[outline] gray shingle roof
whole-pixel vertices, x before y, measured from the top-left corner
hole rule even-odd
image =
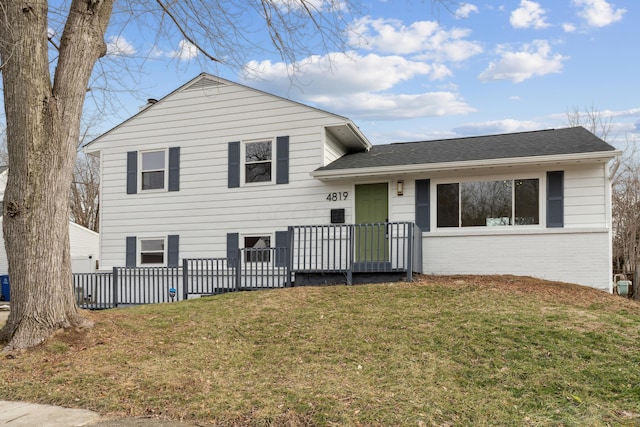
[[[370,151],[348,154],[326,166],[317,169],[317,171],[324,171],[392,166],[427,164],[527,157],[615,151],[613,147],[582,127],[567,128],[462,138],[453,139],[374,145]]]

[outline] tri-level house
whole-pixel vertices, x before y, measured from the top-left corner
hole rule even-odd
[[[611,199],[609,162],[621,153],[581,127],[444,140],[373,145],[350,119],[203,73],[160,100],[153,100],[135,115],[90,143],[84,150],[101,158],[100,260],[103,270],[118,266],[180,266],[183,259],[219,257],[238,260],[248,269],[289,265],[296,283],[340,277],[350,283],[362,274],[468,274],[515,274],[571,282],[611,291]],[[269,248],[286,248],[282,253]]]

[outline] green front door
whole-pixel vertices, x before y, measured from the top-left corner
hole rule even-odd
[[[388,261],[388,247],[385,224],[388,220],[388,183],[373,184],[356,185],[355,190],[355,224],[361,224],[356,226],[356,259],[358,262],[377,263]]]

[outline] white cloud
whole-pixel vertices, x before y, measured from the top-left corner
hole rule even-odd
[[[307,103],[354,118],[383,120],[459,114],[465,114],[475,110],[452,91],[445,91],[414,93],[396,93],[401,91],[398,86],[406,82],[420,78],[424,82],[448,76],[450,72],[446,66],[440,64],[434,65],[409,60],[399,56],[383,56],[371,54],[363,56],[352,52],[311,57],[292,66],[288,66],[282,62],[274,63],[270,61],[254,62],[248,63],[246,68],[254,71],[261,78],[251,82],[251,86],[260,88],[268,92],[286,94]],[[293,75],[295,69],[295,77],[293,81],[289,76]],[[415,88],[419,83],[411,83]],[[392,89],[395,93],[388,93]]]
[[[384,120],[405,119],[425,117],[439,117],[443,116],[467,114],[476,110],[470,106],[456,94],[451,92],[429,92],[418,94],[389,94],[361,93],[349,96],[340,95],[311,97],[311,101],[328,109],[349,112],[349,116],[372,120]]]
[[[540,7],[540,4],[529,0],[521,0],[520,7],[512,12],[510,16],[510,23],[515,28],[531,28],[540,29],[548,27],[550,25],[545,20],[544,13],[545,15],[545,10]]]
[[[460,5],[460,7],[454,12],[454,16],[458,19],[465,19],[469,17],[471,13],[478,13],[478,9],[475,5],[468,3],[464,3]]]
[[[198,50],[196,46],[186,40],[181,40],[179,43],[178,50],[172,51],[169,55],[183,61],[187,61],[194,58],[198,56]]]
[[[621,20],[626,10],[624,9],[614,9],[614,7],[605,0],[571,0],[575,7],[583,8],[578,13],[578,15],[587,21],[588,25],[594,27],[603,27]]]
[[[117,56],[130,56],[136,54],[136,50],[133,45],[126,40],[123,36],[111,36],[107,44],[107,54]]]
[[[574,24],[570,23],[563,23],[562,26],[563,30],[568,33],[570,33],[575,32],[577,28],[576,27]]]
[[[253,60],[247,64],[246,69],[255,71],[263,80],[271,82],[270,86],[277,86],[280,92],[288,91],[291,85],[290,75],[296,74],[296,85],[305,96],[328,93],[345,93],[376,92],[390,89],[396,85],[419,76],[424,76],[430,80],[437,80],[450,75],[450,71],[443,65],[430,65],[423,62],[412,61],[399,56],[382,56],[375,54],[369,54],[362,56],[354,52],[347,53],[334,53],[322,56],[312,56],[293,65],[288,65],[281,62],[274,63],[269,60],[258,62]]]
[[[536,76],[541,76],[552,73],[559,73],[563,67],[563,61],[569,58],[558,54],[552,54],[551,49],[548,42],[543,40],[537,40],[530,44],[524,45],[520,51],[509,51],[506,46],[500,46],[497,51],[501,56],[500,60],[496,62],[492,61],[489,65],[479,76],[480,81],[505,80],[510,80],[513,82],[518,83]]]
[[[401,21],[390,19],[372,19],[367,16],[356,21],[352,29],[352,37],[350,41],[353,45],[366,50],[372,50],[382,53],[401,55],[418,55],[422,58],[428,58],[443,62],[448,61],[462,61],[482,52],[482,46],[477,42],[464,40],[472,32],[468,29],[454,28],[450,30],[444,29],[436,21],[417,21],[408,26],[404,25]]]
[[[472,123],[470,123],[454,128],[453,130],[456,134],[464,136],[490,135],[508,133],[523,132],[537,130],[544,128],[540,123],[532,121],[526,121],[511,119],[504,119],[500,120]]]

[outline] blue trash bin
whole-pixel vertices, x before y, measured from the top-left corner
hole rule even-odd
[[[1,290],[2,298],[3,301],[10,301],[10,287],[9,276],[7,275],[0,275]]]

